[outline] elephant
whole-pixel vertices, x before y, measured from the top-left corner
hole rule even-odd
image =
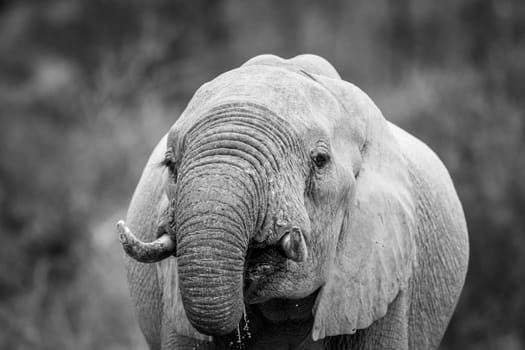
[[[118,237],[126,254],[127,276],[139,323],[150,349],[437,349],[452,316],[465,281],[469,255],[468,234],[463,210],[447,169],[435,153],[421,141],[385,119],[371,98],[356,86],[342,79],[334,67],[324,58],[306,53],[287,60],[273,55],[260,55],[200,86],[181,115],[153,150],[133,195],[125,221],[117,222]]]

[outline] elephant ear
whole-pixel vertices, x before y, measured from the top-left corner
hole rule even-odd
[[[332,127],[336,145],[334,151],[339,154],[345,168],[352,169],[355,160],[348,156],[351,149],[358,149],[361,156],[361,165],[356,176],[355,189],[348,195],[346,212],[343,219],[328,278],[317,298],[314,313],[313,339],[317,340],[329,336],[352,334],[386,315],[388,307],[400,291],[406,288],[415,260],[415,209],[410,178],[406,161],[388,123],[368,96],[352,84],[339,80],[318,76],[311,77],[325,87],[338,100],[342,110],[341,117],[334,118]]]

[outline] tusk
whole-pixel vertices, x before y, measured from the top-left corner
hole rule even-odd
[[[288,258],[294,261],[299,262],[305,262],[308,257],[308,252],[306,244],[304,237],[299,228],[294,227],[284,235],[280,242],[282,248]]]
[[[117,230],[119,235],[119,239],[126,253],[132,258],[140,262],[147,263],[152,263],[160,261],[176,253],[176,244],[168,234],[164,234],[152,242],[147,243],[140,240],[131,232],[122,219],[117,224]]]

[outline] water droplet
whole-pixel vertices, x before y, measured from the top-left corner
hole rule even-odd
[[[238,324],[237,329],[237,343],[240,347],[243,344],[242,339],[241,332]]]
[[[245,333],[247,338],[250,339],[251,339],[251,333],[249,327],[249,319],[247,318],[246,311],[243,315],[244,321],[244,325],[243,330]]]

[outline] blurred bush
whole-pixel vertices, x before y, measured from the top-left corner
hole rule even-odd
[[[434,97],[427,104],[411,111],[409,119],[401,124],[433,147],[438,153],[450,171],[463,204],[469,229],[471,254],[466,286],[444,343],[451,348],[464,349],[522,349],[524,345],[522,335],[525,326],[523,294],[525,290],[525,261],[522,253],[525,249],[525,217],[521,214],[525,208],[525,164],[520,159],[525,148],[525,121],[522,107],[509,100],[507,96],[499,92],[489,93],[484,86],[484,77],[469,70],[427,76],[433,87]],[[510,338],[516,346],[506,345]]]
[[[522,155],[525,148],[524,92],[525,82],[525,3],[515,0],[493,1],[489,0],[368,2],[276,0],[248,4],[240,0],[155,1],[121,0],[22,0],[0,2],[0,233],[4,243],[0,247],[0,349],[145,348],[127,294],[120,252],[112,225],[123,213],[150,150],[178,116],[192,94],[202,83],[260,53],[272,53],[287,57],[306,52],[317,53],[332,62],[344,78],[364,88],[387,116],[430,144],[450,170],[463,203],[471,234],[471,262],[465,290],[442,347],[446,349],[521,349],[525,347],[525,272],[524,251],[525,165]]]

